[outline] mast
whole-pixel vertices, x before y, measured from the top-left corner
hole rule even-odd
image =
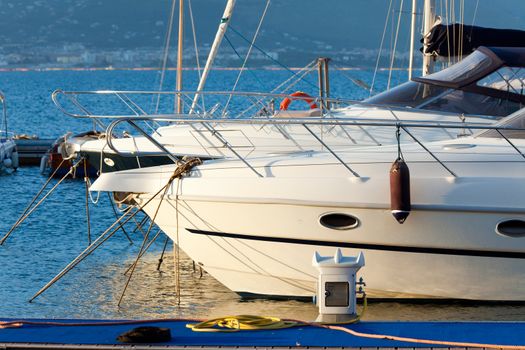
[[[235,0],[228,0],[215,38],[213,43],[204,69],[195,95],[191,106],[190,113],[193,113],[198,101],[199,96],[205,85],[207,77],[212,66],[223,38],[225,34],[231,18],[235,4]]]
[[[183,49],[183,36],[184,26],[183,16],[184,4],[184,0],[179,0],[179,17],[178,40],[177,62],[176,87],[176,91],[182,91],[183,86],[182,81]],[[182,102],[181,95],[177,93],[176,100],[176,112],[180,114],[182,111]]]
[[[411,26],[410,39],[410,54],[409,59],[408,78],[409,82],[412,79],[413,67],[414,50],[415,40],[417,9],[417,0],[412,0]]]
[[[329,69],[328,65],[331,58],[325,57],[320,57],[316,60],[318,61],[318,66],[319,96],[321,99],[321,109],[325,108],[329,110],[330,106],[329,102],[325,102],[330,96],[329,73]]]
[[[436,18],[435,13],[435,0],[424,0],[424,28],[423,32],[424,38],[423,48],[425,52],[429,44],[429,39],[428,35],[432,28],[435,23]],[[434,62],[433,57],[429,54],[423,53],[423,70],[422,75],[424,76],[429,74],[433,72],[434,66]]]

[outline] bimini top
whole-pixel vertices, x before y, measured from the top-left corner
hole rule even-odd
[[[460,62],[441,71],[423,77],[413,78],[414,81],[426,83],[439,86],[478,92],[484,92],[488,94],[495,94],[495,97],[504,97],[513,99],[519,102],[525,103],[525,97],[523,94],[523,83],[524,73],[517,74],[520,69],[525,67],[525,48],[496,48],[480,47],[475,51]],[[494,85],[494,81],[506,82],[508,84]]]
[[[482,115],[505,116],[511,114],[525,105],[525,48],[481,47],[461,61],[441,71],[422,77],[416,78],[395,88],[375,96],[365,101],[371,103],[435,110],[447,112]]]

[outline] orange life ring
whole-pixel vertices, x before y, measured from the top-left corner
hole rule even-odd
[[[283,100],[280,104],[280,110],[287,110],[292,101],[297,99],[292,98],[294,97],[301,97],[300,100],[304,101],[309,104],[311,110],[312,109],[318,108],[316,103],[315,103],[313,98],[308,94],[301,91],[297,91],[289,95],[292,97],[287,97],[283,99]]]

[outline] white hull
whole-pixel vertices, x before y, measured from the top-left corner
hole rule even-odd
[[[354,245],[358,248],[344,248],[345,255],[356,255],[363,250],[368,263],[360,272],[367,283],[367,290],[371,297],[390,298],[451,298],[485,300],[525,300],[525,259],[470,256],[484,253],[502,255],[511,251],[525,251],[525,242],[496,235],[494,228],[502,219],[519,217],[525,221],[525,216],[512,213],[495,213],[487,214],[460,212],[414,211],[403,226],[397,224],[387,209],[342,209],[337,211],[351,213],[366,223],[367,228],[345,234],[322,228],[315,221],[309,224],[305,222],[335,208],[268,204],[263,207],[236,203],[198,202],[187,201],[179,203],[179,240],[181,248],[194,260],[229,289],[241,293],[283,296],[311,296],[315,294],[316,270],[310,264],[315,250],[327,255],[332,254],[337,246]],[[155,221],[173,240],[177,241],[177,230],[173,203],[165,204]],[[219,236],[186,231],[184,227],[211,232]],[[228,238],[228,233],[241,234],[247,238]],[[287,217],[287,227],[269,222],[280,222]],[[487,251],[486,247],[499,246],[498,250]],[[395,251],[418,249],[422,252]],[[451,252],[450,247],[462,247]],[[261,241],[253,239],[268,239],[273,241]],[[323,245],[315,244],[322,239]],[[224,214],[235,213],[235,217]],[[307,245],[300,242],[311,241]]]
[[[455,143],[479,142],[473,150],[453,147],[445,150],[444,143],[435,144],[430,148],[460,175],[455,179],[436,162],[428,162],[428,154],[420,151],[417,145],[403,148],[411,171],[412,212],[404,224],[398,224],[390,214],[388,170],[395,153],[393,148],[383,147],[383,152],[364,150],[347,155],[353,158],[348,162],[363,178],[354,178],[339,164],[331,162],[330,155],[292,158],[264,158],[251,162],[267,176],[259,179],[250,170],[230,160],[201,166],[180,182],[178,205],[176,197],[178,183],[174,183],[155,221],[188,255],[222,283],[236,292],[285,296],[312,296],[315,290],[316,273],[311,264],[312,253],[332,254],[336,247],[344,247],[346,255],[356,255],[359,250],[365,253],[367,264],[361,271],[371,295],[377,297],[451,298],[485,300],[525,300],[525,232],[516,235],[497,233],[497,224],[510,220],[520,220],[525,223],[525,163],[519,153],[504,151],[510,147],[502,141],[464,139]],[[145,169],[102,175],[92,189],[154,193],[166,183],[174,168],[167,166],[149,170]],[[321,226],[319,218],[328,213],[350,214],[360,221],[354,229],[336,230]],[[158,203],[154,201],[144,209],[152,217]],[[141,194],[138,203],[152,195]]]

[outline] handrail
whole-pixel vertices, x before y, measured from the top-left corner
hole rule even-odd
[[[396,121],[371,122],[369,121],[349,121],[348,118],[321,118],[313,120],[309,118],[272,119],[266,118],[226,119],[208,119],[204,120],[200,118],[167,118],[163,120],[179,123],[188,124],[201,123],[215,137],[252,171],[259,177],[264,177],[249,162],[236,151],[222,134],[209,125],[211,123],[264,125],[300,125],[306,129],[323,147],[335,157],[341,165],[351,172],[354,177],[361,178],[361,176],[355,171],[331,148],[308,127],[308,125],[324,125],[373,126],[392,127],[397,129],[401,129],[405,132],[418,144],[439,164],[456,179],[458,175],[448,167],[428,148],[413,134],[407,128],[438,128],[463,129],[465,128],[483,130],[496,130],[517,153],[525,159],[525,156],[512,141],[504,135],[501,131],[525,131],[525,128],[518,128],[494,125],[484,125],[464,123],[419,123]],[[125,121],[131,125],[163,151],[175,162],[179,159],[172,154],[144,131],[134,122],[142,120],[148,120],[152,118],[145,116],[141,116],[125,119],[123,118],[113,121],[107,131],[108,139],[108,145],[116,152],[120,154],[113,145],[111,140],[111,136],[116,125]]]
[[[315,96],[309,97],[291,96],[290,94],[258,92],[236,91],[199,91],[200,95],[233,96],[256,97],[275,99],[292,98],[298,100],[306,100],[312,98],[317,104],[328,103],[335,105],[345,105],[357,107],[360,106],[386,109],[395,115],[395,112],[413,112],[419,109],[399,106],[393,106],[385,104],[375,104],[353,99]],[[96,115],[84,112],[86,114],[77,114],[69,111],[62,105],[58,99],[59,95],[69,96],[72,95],[76,96],[83,95],[115,95],[119,94],[134,95],[147,95],[186,96],[191,99],[189,95],[193,95],[197,91],[172,91],[122,90],[105,90],[83,91],[66,91],[58,89],[52,93],[51,98],[56,107],[64,114],[76,118],[124,118],[131,117],[137,114],[127,115]],[[469,117],[484,118],[490,119],[489,117],[481,115],[468,115]],[[205,112],[201,114],[194,112],[186,115],[190,115],[209,116]],[[439,112],[444,115],[457,115],[457,113],[447,112]],[[175,113],[169,113],[173,115],[178,115]],[[177,114],[181,116],[186,114]]]
[[[58,95],[75,95],[113,95],[118,97],[120,95],[176,95],[189,95],[196,94],[196,91],[152,91],[140,90],[136,91],[126,90],[121,91],[115,90],[78,91],[66,91],[58,89],[52,93],[51,98],[56,107],[63,113],[69,116],[77,118],[83,118],[102,117],[106,118],[117,117],[130,117],[137,114],[135,110],[130,108],[134,115],[110,116],[111,115],[99,116],[84,112],[85,114],[77,114],[70,112],[62,105],[58,99]],[[299,97],[300,96],[294,97],[289,94],[253,92],[229,91],[199,91],[199,95],[206,95],[229,96],[229,95],[250,97],[250,96],[274,98],[281,98],[292,97],[297,100],[305,100],[311,98]],[[312,97],[317,101],[328,100],[333,103],[343,104],[363,104],[362,102],[355,100],[350,100],[335,98]],[[198,115],[198,113],[192,113],[189,115]]]
[[[153,144],[166,154],[175,164],[180,160],[161,144],[149,135],[134,122],[135,121],[145,119],[143,118],[135,118],[133,119],[118,119],[112,122],[108,127],[106,132],[107,136],[106,141],[108,145],[116,154],[127,157],[134,157],[138,154],[128,154],[120,152],[113,144],[112,139],[113,131],[117,125],[123,122],[127,122],[149,140]],[[201,120],[200,123],[210,131],[213,137],[215,137],[227,148],[258,176],[263,177],[260,173],[247,162],[229,143],[220,133]]]
[[[284,117],[273,118],[267,115],[247,118],[219,118],[204,114],[195,113],[187,114],[158,114],[150,115],[129,97],[130,94],[165,95],[186,96],[187,99],[191,99],[188,95],[196,92],[183,91],[114,91],[110,90],[92,91],[69,91],[55,90],[52,95],[52,99],[58,109],[67,115],[77,118],[90,118],[96,121],[102,119],[114,119],[107,128],[107,142],[109,147],[118,154],[125,156],[127,155],[117,150],[113,143],[113,131],[118,124],[126,122],[140,133],[156,147],[167,154],[172,161],[177,162],[179,158],[174,155],[161,144],[135,123],[139,121],[148,121],[189,124],[194,130],[197,124],[201,124],[215,138],[258,176],[263,177],[244,157],[240,155],[228,141],[215,127],[221,124],[233,124],[270,125],[276,127],[286,138],[288,134],[281,126],[292,125],[301,126],[307,130],[325,150],[329,152],[354,176],[359,178],[361,176],[341,159],[333,149],[309,128],[309,126],[325,126],[340,127],[348,137],[350,141],[355,142],[343,127],[357,127],[377,145],[381,145],[365,127],[390,127],[403,130],[452,176],[457,178],[457,174],[446,165],[412,133],[408,130],[409,128],[442,129],[449,133],[446,129],[495,130],[525,159],[525,155],[500,131],[525,131],[521,128],[514,128],[506,126],[467,122],[462,114],[457,122],[435,122],[423,120],[404,121],[395,114],[401,110],[415,111],[409,108],[398,108],[394,109],[390,106],[364,103],[359,101],[336,98],[315,97],[315,101],[321,105],[328,103],[334,104],[353,103],[357,106],[378,107],[390,112],[395,119],[372,119],[361,117],[336,117],[329,109],[319,117],[296,118]],[[115,95],[133,114],[131,115],[93,115],[78,102],[77,95]],[[202,91],[198,93],[205,95],[263,97],[272,99],[290,97],[291,95],[274,93],[227,91]],[[68,97],[85,115],[70,112],[57,100],[60,93]],[[293,143],[300,149],[303,148],[290,136]],[[292,97],[299,100],[312,97]],[[136,156],[136,152],[129,156]]]
[[[153,115],[132,117],[120,116],[116,116],[115,119],[132,120],[152,120],[176,123],[199,123],[236,124],[271,125],[300,125],[305,124],[309,125],[358,126],[392,127],[403,126],[409,128],[435,128],[458,129],[491,130],[514,131],[524,131],[525,129],[521,128],[501,126],[480,123],[460,122],[449,122],[445,123],[426,121],[413,121],[409,122],[401,121],[393,121],[389,119],[375,119],[373,122],[366,118],[345,117],[341,118],[334,117],[330,118],[311,117],[305,118],[247,118],[237,119],[207,118],[183,117],[179,114],[166,114],[164,115]]]
[[[197,93],[192,91],[125,91],[109,90],[87,91],[71,91],[55,90],[52,95],[52,99],[58,109],[67,115],[76,118],[90,118],[96,122],[101,119],[124,119],[140,115],[147,115],[144,109],[132,100],[129,94],[136,94],[176,96],[183,97],[190,102],[194,101],[190,95]],[[81,95],[111,95],[115,96],[130,110],[132,114],[112,115],[96,115],[89,112],[79,102],[77,97]],[[292,96],[288,94],[279,93],[228,91],[200,91],[199,94],[206,95],[226,96],[229,98],[232,96],[242,96],[250,99],[254,99],[263,106],[261,111],[266,111],[263,116],[270,117],[277,117],[285,119],[279,115],[280,111],[275,114],[272,105],[277,98],[291,98],[301,100],[307,100],[311,97]],[[321,117],[326,118],[333,118],[333,111],[322,107],[326,104],[339,105],[344,104],[355,107],[366,106],[366,108],[373,107],[388,111],[392,115],[395,120],[402,120],[396,113],[406,111],[414,113],[414,108],[393,107],[388,105],[364,103],[360,101],[348,99],[325,97],[314,97],[317,104],[321,106]],[[191,109],[189,114],[162,114],[148,115],[153,120],[160,120],[155,118],[193,117],[204,118],[209,120],[214,118],[213,114],[203,113]],[[69,111],[59,102],[58,95],[65,95],[75,106],[81,110],[83,114],[74,113]],[[364,135],[377,145],[382,145],[371,133],[360,125],[356,125]],[[253,104],[238,114],[236,118],[230,118],[236,120],[240,119],[239,116],[244,116],[245,111],[249,110],[255,106]],[[153,132],[158,134],[158,131],[150,125],[146,123]],[[285,132],[281,129],[279,125],[275,125],[284,136],[286,137]],[[353,141],[352,137],[340,126],[344,133]],[[464,125],[465,119],[463,114],[459,118]],[[209,123],[206,128],[214,128]],[[443,130],[450,136],[450,134],[445,128]],[[443,114],[458,115],[454,113],[445,113]],[[265,105],[264,99],[268,100]],[[293,137],[289,138],[294,142]]]
[[[175,163],[180,159],[174,155],[161,144],[153,138],[146,132],[136,124],[133,120],[125,119],[118,119],[109,124],[106,132],[107,138],[106,136],[106,141],[109,147],[117,154],[121,156],[128,157],[135,157],[137,154],[128,154],[120,152],[114,145],[112,141],[112,137],[114,128],[119,124],[123,122],[126,122],[142,134],[148,140],[162,151],[165,152],[168,157]]]

